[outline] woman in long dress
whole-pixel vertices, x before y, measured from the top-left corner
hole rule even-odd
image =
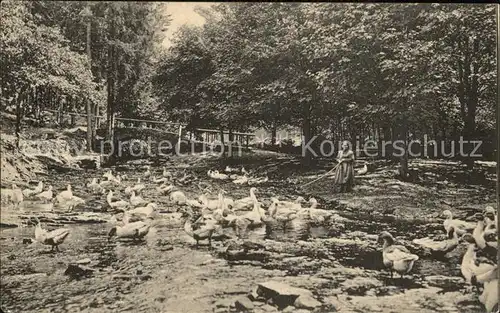
[[[348,141],[343,141],[341,148],[343,148],[339,151],[337,161],[339,162],[334,178],[334,182],[336,189],[340,192],[351,192],[354,184],[354,152],[350,149],[350,145]]]

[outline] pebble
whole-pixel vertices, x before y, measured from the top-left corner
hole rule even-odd
[[[91,263],[91,259],[89,258],[84,258],[86,259],[82,259],[75,262],[75,264],[87,264]]]

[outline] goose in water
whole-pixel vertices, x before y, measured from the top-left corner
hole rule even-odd
[[[129,223],[129,218],[126,213],[124,216],[124,226],[119,226],[117,225],[112,228],[111,229],[108,235],[108,240],[110,240],[114,237],[126,239],[141,240],[149,233],[151,227],[150,223],[142,221],[138,221]]]
[[[247,209],[252,207],[254,203],[254,199],[256,191],[257,193],[257,188],[253,187],[251,188],[250,189],[250,195],[249,197],[245,197],[234,201],[232,208],[234,211]]]
[[[298,217],[297,212],[297,211],[291,208],[288,208],[284,207],[278,208],[279,199],[273,197],[271,200],[272,202],[270,207],[268,208],[269,216],[275,220],[282,225],[284,231],[286,230],[288,223]]]
[[[36,217],[37,223],[35,227],[35,239],[36,241],[46,245],[50,245],[52,247],[51,250],[52,252],[54,249],[59,252],[59,245],[63,243],[70,233],[69,229],[63,228],[57,229],[50,231],[44,230],[41,226],[40,221]]]

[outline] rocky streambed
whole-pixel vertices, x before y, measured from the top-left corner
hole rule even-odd
[[[317,225],[306,221],[299,227],[288,229],[266,227],[253,231],[246,239],[215,241],[210,249],[204,241],[197,249],[193,240],[183,230],[183,220],[178,212],[180,207],[172,204],[155,190],[156,183],[148,182],[142,197],[158,204],[161,210],[155,226],[143,242],[108,241],[110,213],[106,211],[105,196],[90,194],[86,189],[87,178],[102,176],[103,171],[95,170],[75,175],[68,173],[47,176],[43,182],[53,185],[55,190],[62,191],[68,183],[72,184],[74,194],[85,199],[87,203],[73,212],[47,212],[47,207],[31,202],[21,213],[2,208],[2,222],[9,220],[9,225],[20,227],[1,228],[1,307],[8,312],[271,312],[480,312],[484,309],[477,300],[477,294],[469,292],[460,276],[459,264],[465,247],[460,246],[439,260],[427,255],[410,244],[413,239],[443,232],[437,214],[445,207],[444,201],[462,209],[455,211],[465,214],[480,209],[489,199],[475,194],[490,195],[488,189],[477,186],[456,185],[443,191],[415,184],[399,184],[396,180],[382,176],[361,181],[352,195],[328,195],[328,181],[321,183],[312,191],[302,191],[303,196],[316,196],[324,209],[336,210],[336,218],[327,224]],[[398,241],[420,256],[411,274],[402,279],[390,279],[382,265],[380,248],[375,237],[383,230],[390,231]],[[208,179],[205,170],[219,166],[216,160],[200,160],[190,155],[173,159],[165,165],[178,176],[183,176],[186,170],[198,179],[180,188],[193,197],[200,193],[195,183],[202,181],[229,191],[233,198],[247,196],[249,187]],[[59,253],[49,253],[50,248],[33,242],[34,232],[33,216],[38,216],[46,228],[67,227],[72,232]],[[275,195],[292,199],[299,194],[291,182],[272,177],[265,185],[259,186],[258,197],[264,201]],[[139,164],[118,168],[127,178],[121,189],[134,184],[143,171],[143,166]],[[295,175],[299,182],[308,172]],[[151,170],[160,175],[162,166]],[[390,188],[383,185],[391,183],[400,187]],[[176,170],[178,164],[185,164],[184,169]]]

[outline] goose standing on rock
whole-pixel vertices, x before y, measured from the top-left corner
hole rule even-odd
[[[400,274],[403,279],[403,275],[409,273],[413,267],[415,260],[416,262],[419,258],[417,255],[413,254],[405,247],[401,245],[394,245],[395,240],[389,232],[385,231],[380,234],[378,238],[378,243],[383,242],[383,248],[382,252],[383,262],[384,266],[390,270],[391,278],[393,278],[393,272],[396,272]]]
[[[63,243],[70,233],[69,229],[63,228],[53,230],[49,231],[42,229],[40,221],[36,217],[37,223],[35,230],[35,239],[36,241],[46,245],[50,245],[52,247],[51,250],[52,252],[54,249],[59,252],[59,245]]]

